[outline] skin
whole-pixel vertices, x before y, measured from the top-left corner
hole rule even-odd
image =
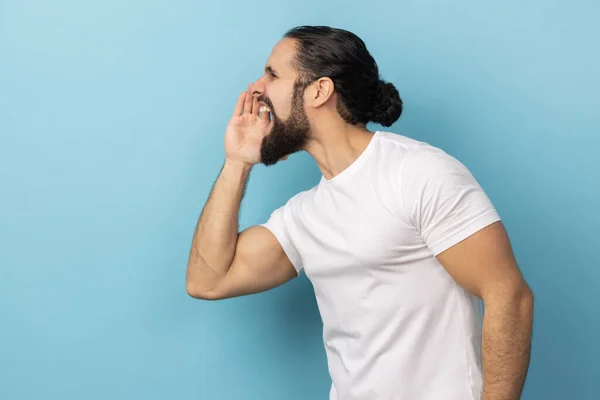
[[[321,78],[312,83],[305,91],[303,96],[304,112],[310,124],[311,131],[309,141],[303,149],[313,157],[326,179],[330,179],[348,167],[362,152],[368,144],[373,134],[363,125],[349,125],[340,117],[336,109],[337,95],[334,90],[334,82],[328,78]],[[271,100],[274,114],[284,119],[289,118],[291,112],[294,83],[299,77],[297,72],[293,65],[293,57],[295,53],[295,41],[288,39],[283,39],[274,48],[265,66],[265,72],[263,76],[250,86],[250,92],[257,97],[266,96]],[[270,71],[274,71],[275,75],[271,75]]]
[[[298,126],[291,123],[294,117],[308,120],[309,129],[302,148],[314,158],[324,177],[330,179],[352,164],[367,146],[373,134],[363,125],[348,125],[336,111],[337,96],[330,78],[321,78],[311,83],[302,94],[301,107],[294,108],[293,93],[298,74],[292,62],[296,49],[294,40],[284,38],[274,48],[265,66],[265,73],[239,97],[225,134],[225,162],[197,224],[189,256],[186,285],[188,294],[197,299],[216,300],[257,293],[279,286],[298,275],[277,240],[268,229],[256,225],[238,233],[238,216],[240,204],[252,166],[261,161],[261,151],[268,135],[273,135],[276,119],[293,131]],[[509,400],[518,399],[522,390],[529,363],[533,312],[533,294],[524,279],[515,260],[508,236],[502,222],[496,222],[438,255],[437,260],[463,288],[484,301],[485,311],[483,326],[482,358],[484,379],[483,400]],[[259,113],[260,106],[268,104],[272,113]],[[286,159],[288,154],[284,152],[280,159]]]

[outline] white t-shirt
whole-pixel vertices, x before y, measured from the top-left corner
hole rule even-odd
[[[317,186],[294,196],[282,207],[274,211],[265,225],[276,237],[299,274],[303,269],[314,288],[323,324],[323,337],[332,383],[329,400],[477,400],[481,397],[482,377],[480,356],[482,311],[479,300],[462,289],[440,264],[435,256],[500,218],[493,205],[468,169],[456,159],[434,146],[389,132],[376,132],[366,149],[348,168],[328,181],[323,176]]]

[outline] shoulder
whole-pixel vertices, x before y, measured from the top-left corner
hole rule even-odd
[[[375,137],[376,140],[375,147],[378,157],[388,163],[390,162],[397,161],[398,165],[409,164],[430,164],[434,161],[443,160],[451,157],[441,149],[426,142],[417,140],[403,135],[390,132],[378,131]]]
[[[459,176],[467,177],[471,178],[472,176],[470,171],[462,162],[452,155],[440,148],[428,144],[424,144],[416,147],[406,154],[403,160],[401,170],[401,178],[411,180],[420,179],[445,181],[454,179]]]
[[[454,171],[468,172],[463,164],[457,159],[440,148],[423,141],[421,141],[395,133],[383,131],[378,131],[376,135],[376,145],[377,159],[379,160],[381,168],[385,169],[385,173],[391,173],[396,179],[400,175],[407,175],[411,178],[427,177],[432,178],[438,176],[443,176]]]
[[[387,154],[405,154],[416,148],[427,144],[426,142],[420,141],[397,133],[386,131],[376,131],[374,137],[376,144],[377,150],[385,152]]]

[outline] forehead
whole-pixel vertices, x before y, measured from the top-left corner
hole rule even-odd
[[[296,50],[296,42],[292,39],[284,38],[275,45],[266,63],[265,68],[270,67],[277,73],[283,75],[295,75],[296,71],[293,64],[293,60]]]

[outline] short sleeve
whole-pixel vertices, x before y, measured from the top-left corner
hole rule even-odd
[[[293,216],[290,203],[289,201],[287,204],[275,210],[266,222],[259,225],[268,229],[277,239],[287,256],[299,275],[303,268],[300,255],[296,247],[294,246],[291,231],[293,228]]]
[[[469,170],[460,162],[440,149],[429,145],[422,145],[409,151],[404,158],[400,171],[400,184],[402,211],[408,222],[415,227],[428,247],[435,256],[496,221],[501,220],[491,201]]]

